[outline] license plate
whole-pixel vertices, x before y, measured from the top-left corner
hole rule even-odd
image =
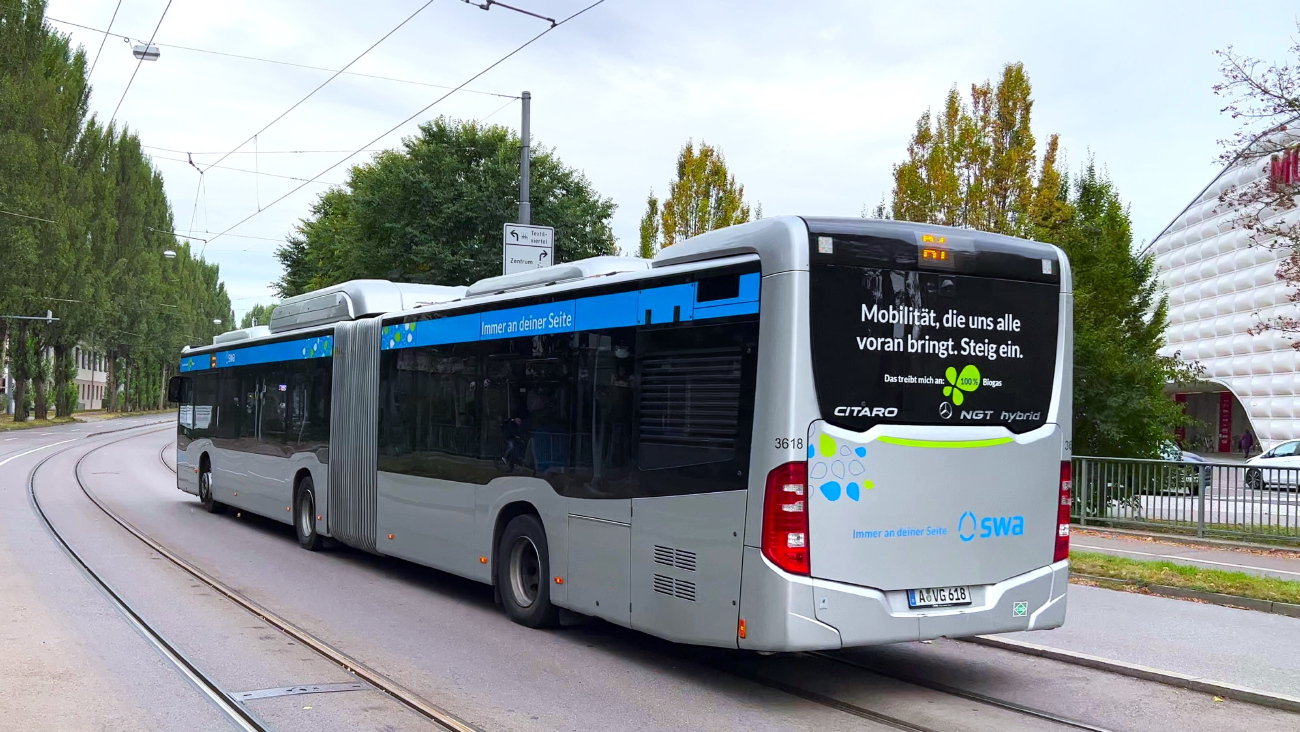
[[[968,586],[953,586],[945,587],[908,590],[908,602],[910,608],[962,605],[968,605],[972,603]]]

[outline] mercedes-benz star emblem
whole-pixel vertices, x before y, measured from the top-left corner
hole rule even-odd
[[[951,418],[953,410],[952,406],[949,402],[941,403],[939,410],[941,416],[945,419]]]

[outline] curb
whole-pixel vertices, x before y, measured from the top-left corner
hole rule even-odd
[[[1211,549],[1242,549],[1260,551],[1300,552],[1300,544],[1283,542],[1272,544],[1193,536],[1179,533],[1169,533],[1087,525],[1071,523],[1072,530],[1088,531],[1098,533],[1108,533],[1131,537],[1148,538],[1167,541],[1181,545]]]
[[[1122,675],[1277,709],[1293,712],[1300,712],[1300,698],[1258,690],[1243,686],[1182,673],[1161,670],[1154,668],[1026,642],[990,636],[976,636],[957,640],[1092,668]]]
[[[119,432],[146,427],[157,426],[174,422],[174,420],[169,419],[139,424],[107,430],[84,434],[83,437],[88,438]]]
[[[1093,582],[1132,585],[1148,590],[1154,595],[1182,599],[1192,599],[1211,604],[1300,618],[1300,604],[1287,603],[1170,586],[1151,584],[1141,580],[1136,580],[1102,577],[1071,572],[1071,577],[1075,577]]]

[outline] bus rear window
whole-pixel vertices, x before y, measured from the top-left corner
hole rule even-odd
[[[937,272],[815,264],[811,273],[810,317],[816,390],[822,417],[831,424],[860,432],[880,423],[975,425],[1004,425],[1017,434],[1044,425],[1052,394],[1058,330],[1059,285]]]

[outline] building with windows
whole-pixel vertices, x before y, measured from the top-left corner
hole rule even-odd
[[[77,369],[74,381],[78,389],[78,410],[94,410],[103,408],[108,386],[107,360],[104,355],[84,346],[78,346],[73,348],[73,356]],[[10,397],[14,394],[15,386],[11,378],[9,363],[0,364],[0,393]],[[13,414],[13,405],[6,399],[6,412]],[[47,356],[53,360],[53,349],[48,349]]]
[[[78,410],[94,410],[102,408],[106,395],[108,374],[106,356],[96,351],[79,346],[74,348],[74,360],[77,366],[75,381],[78,388]]]
[[[1236,213],[1219,202],[1223,192],[1267,178],[1269,185],[1300,189],[1300,133],[1284,130],[1269,139],[1279,143],[1279,151],[1268,158],[1226,166],[1145,250],[1154,257],[1160,283],[1168,297],[1169,322],[1164,353],[1199,363],[1205,370],[1205,382],[1193,387],[1178,387],[1174,396],[1200,424],[1180,435],[1186,448],[1199,452],[1234,452],[1242,434],[1249,429],[1264,449],[1283,441],[1300,438],[1300,354],[1291,338],[1275,330],[1252,334],[1250,329],[1281,314],[1300,314],[1291,299],[1293,288],[1277,277],[1278,266],[1290,250],[1271,248],[1234,224]],[[1299,209],[1283,214],[1294,220]]]

